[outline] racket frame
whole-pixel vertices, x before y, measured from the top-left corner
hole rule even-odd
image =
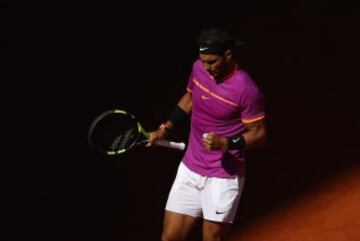
[[[145,130],[141,124],[136,118],[134,115],[123,110],[119,109],[113,109],[104,112],[97,116],[92,123],[89,130],[88,135],[88,141],[93,148],[102,153],[108,155],[118,155],[123,153],[133,148],[134,146],[142,144],[148,142],[149,138],[149,133],[145,131]],[[98,148],[97,149],[91,140],[91,134],[96,125],[100,120],[109,115],[110,114],[121,114],[129,116],[133,119],[137,126],[137,135],[134,141],[129,147],[114,151],[103,151]],[[161,146],[164,146],[176,149],[183,150],[185,149],[185,143],[180,143],[172,142],[165,140],[161,140],[157,143]],[[143,136],[143,140],[139,141],[141,140]]]

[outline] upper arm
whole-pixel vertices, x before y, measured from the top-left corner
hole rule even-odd
[[[260,120],[264,119],[265,113],[264,99],[262,94],[259,89],[254,87],[250,87],[250,88],[245,89],[242,94],[240,103],[241,109],[241,118],[244,124],[249,124],[250,127],[252,123],[255,123]]]
[[[247,148],[250,149],[258,147],[264,145],[267,139],[267,133],[266,129],[265,118],[262,118],[262,119],[248,123],[244,124],[246,128],[246,132],[243,135],[247,144]]]
[[[182,108],[185,112],[189,114],[190,112],[191,114],[192,108],[192,96],[190,92],[186,92],[181,98],[178,103],[178,106]]]
[[[258,133],[263,132],[261,133],[266,134],[266,127],[265,118],[262,118],[262,119],[248,123],[244,123],[244,124],[246,128],[247,132],[254,132]]]

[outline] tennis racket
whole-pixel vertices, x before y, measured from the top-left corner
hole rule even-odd
[[[135,116],[123,110],[113,109],[102,113],[95,118],[91,124],[87,136],[90,146],[101,153],[108,155],[116,155],[124,153],[137,146],[148,142],[149,136]],[[181,143],[164,140],[156,140],[157,145],[180,150],[185,150],[185,143],[181,142]]]

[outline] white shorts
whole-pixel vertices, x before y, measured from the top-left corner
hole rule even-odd
[[[178,168],[177,174],[169,195],[165,210],[188,215],[195,217],[201,217],[207,220],[211,221],[228,223],[232,223],[235,217],[244,184],[244,177],[224,178],[208,177],[202,176],[190,170],[181,162]]]

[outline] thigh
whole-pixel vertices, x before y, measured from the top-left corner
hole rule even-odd
[[[187,215],[182,214],[169,211],[165,211],[164,223],[162,236],[162,240],[166,241],[177,240],[175,241],[185,240],[189,235],[200,219],[198,218]]]
[[[230,226],[232,224],[227,223],[215,222],[207,220],[204,220],[203,225],[203,241],[224,241],[228,237]]]

